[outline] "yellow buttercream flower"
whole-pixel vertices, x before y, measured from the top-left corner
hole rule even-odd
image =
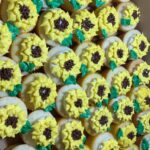
[[[92,130],[93,130],[97,133],[102,133],[107,131],[107,130],[110,126],[113,120],[111,112],[105,107],[103,107],[95,111],[92,115],[90,119],[90,123]]]
[[[74,120],[70,122],[69,122],[64,125],[64,127],[61,132],[62,142],[64,146],[64,149],[67,150],[72,150],[79,149],[79,147],[82,143],[83,145],[84,132],[83,134],[84,130],[84,129],[81,123],[81,122]]]
[[[150,79],[150,65],[149,65],[145,62],[141,62],[143,63],[140,63],[136,69],[133,74],[138,76],[142,83],[143,84],[148,84]]]
[[[64,102],[65,110],[69,116],[70,117],[78,118],[78,117],[88,109],[88,99],[86,95],[85,91],[84,91],[81,89],[75,89],[77,90],[73,90],[67,91],[66,96],[63,98]]]
[[[56,89],[56,85],[51,79],[46,76],[42,75],[43,76],[38,75],[40,76],[38,77],[32,82],[31,82],[27,91],[27,93],[29,97],[30,102],[33,104],[34,109],[38,109],[42,108],[43,109],[52,104],[56,101],[55,100],[57,94]]]
[[[92,2],[92,0],[76,0],[77,3],[82,6],[87,6],[88,4]]]
[[[94,13],[95,12],[91,13],[88,10],[84,9],[85,10],[81,10],[76,13],[74,19],[74,29],[77,30],[77,29],[81,30],[84,34],[85,39],[87,40],[91,40],[91,38],[97,34],[98,28],[98,21]]]
[[[36,143],[38,145],[45,147],[49,145],[50,144],[55,144],[55,141],[58,135],[58,126],[56,121],[55,118],[51,117],[47,117],[47,118],[39,120],[37,123],[33,124],[33,127],[32,138]]]
[[[0,109],[0,137],[2,138],[11,137],[15,137],[15,135],[19,133],[24,124],[25,124],[27,117],[24,111],[17,105],[8,105]]]
[[[40,67],[47,61],[48,55],[48,48],[47,48],[45,40],[40,39],[36,34],[33,34],[24,39],[23,40],[21,43],[21,47],[19,52],[22,58],[23,63],[24,62],[28,62],[33,63],[36,67]]]
[[[117,141],[114,139],[110,139],[108,140],[104,142],[103,142],[102,146],[103,145],[101,149],[102,150],[109,150],[114,149],[115,150],[119,150],[119,146]]]
[[[140,105],[140,109],[143,111],[150,109],[150,89],[144,86],[140,86],[139,88],[135,93],[136,100],[137,100]]]
[[[107,56],[109,61],[114,61],[118,67],[119,66],[125,64],[126,60],[127,62],[128,54],[128,49],[126,45],[120,40],[120,41],[115,42],[111,44],[106,53],[106,57]]]
[[[40,27],[43,31],[46,36],[50,39],[54,41],[56,41],[60,43],[66,38],[73,32],[73,20],[70,16],[69,13],[64,11],[60,9],[52,9],[45,13],[42,17],[42,24],[41,22]]]
[[[31,28],[35,26],[38,18],[38,14],[37,12],[36,5],[34,5],[34,3],[30,0],[7,0],[8,5],[7,10],[7,17],[8,17],[7,21],[9,21],[13,23],[15,25],[22,30],[26,32],[30,30],[31,30]]]
[[[118,74],[114,76],[113,81],[113,86],[118,90],[119,94],[125,94],[130,91],[132,83],[132,79],[128,71],[124,70],[126,71],[123,71]]]
[[[106,6],[108,7],[106,7],[101,10],[100,11],[98,14],[98,21],[99,29],[101,30],[105,29],[108,34],[111,35],[115,33],[115,31],[116,33],[119,27],[119,21],[120,23],[119,19],[119,15],[117,11],[114,7]]]
[[[50,61],[51,66],[51,70],[52,74],[59,78],[61,78],[64,82],[70,75],[77,76],[80,72],[80,68],[81,64],[79,60],[79,57],[72,51],[71,51],[57,55],[54,59],[53,57]]]
[[[92,72],[93,73],[99,70],[100,70],[104,63],[104,58],[105,60],[104,55],[104,50],[99,46],[92,43],[90,43],[88,48],[87,48],[83,51],[81,56],[81,60],[83,64],[87,65],[89,72]]]
[[[14,86],[21,83],[21,72],[18,64],[14,64],[11,60],[5,60],[7,61],[1,60],[0,61],[0,90],[6,92],[4,91],[10,90],[11,92],[14,88]]]
[[[138,7],[132,3],[133,4],[129,4],[125,9],[123,13],[123,18],[128,19],[132,20],[131,21],[130,24],[133,25],[137,25],[139,23],[140,19],[139,16],[140,18],[140,12]]]
[[[133,43],[132,41],[131,46],[134,48],[132,48],[136,53],[139,59],[140,58],[141,58],[146,55],[149,49],[150,45],[150,44],[147,39],[143,34],[137,34],[134,38]]]
[[[12,42],[12,35],[8,28],[6,24],[1,24],[0,22],[0,55],[6,55],[4,54],[8,53],[9,48]]]

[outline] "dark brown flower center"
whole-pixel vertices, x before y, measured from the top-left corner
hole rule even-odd
[[[99,53],[100,52],[96,52],[92,54],[92,56],[91,61],[96,64],[98,64],[99,61],[101,57]]]
[[[92,24],[92,22],[88,19],[90,18],[85,18],[85,20],[82,20],[82,28],[83,28],[87,31],[88,31],[96,25]]]
[[[39,89],[39,93],[43,101],[47,99],[49,97],[51,90],[50,88],[42,87]]]
[[[83,100],[79,99],[75,102],[74,103],[76,107],[82,107],[82,101]]]
[[[0,79],[3,80],[10,80],[13,75],[12,72],[13,70],[10,68],[3,68],[1,69],[0,70]]]
[[[98,88],[97,94],[101,97],[105,96],[104,95],[105,91],[106,88],[104,86],[100,85]]]
[[[16,128],[17,126],[18,118],[14,116],[10,116],[6,119],[8,120],[5,120],[5,125],[8,126],[12,126],[12,128]]]
[[[82,135],[81,131],[77,129],[76,129],[72,131],[72,136],[73,140],[80,140]]]
[[[150,106],[150,97],[148,95],[145,99],[146,104]]]
[[[145,42],[143,41],[142,40],[139,46],[140,50],[143,51],[145,50],[146,46]]]
[[[51,138],[51,130],[48,128],[46,128],[43,133],[43,134],[46,138],[47,140]]]
[[[135,132],[130,132],[127,136],[128,138],[132,140],[135,136],[134,133]]]
[[[100,124],[103,125],[107,124],[108,120],[107,116],[102,116],[99,121]]]
[[[150,70],[146,69],[144,69],[142,74],[143,74],[144,77],[149,77],[149,74]]]
[[[133,110],[133,108],[129,106],[126,106],[124,109],[125,114],[127,115],[131,115],[131,114]]]
[[[21,15],[21,19],[23,19],[27,20],[28,19],[30,14],[30,10],[28,6],[24,5],[20,5],[19,12],[20,10]]]
[[[66,30],[69,24],[68,21],[64,18],[59,17],[58,19],[54,21],[55,28],[59,30],[60,31],[64,32],[65,28]]]
[[[115,21],[115,17],[111,12],[107,19],[107,21],[113,25],[114,26],[116,22]]]
[[[128,78],[126,76],[122,82],[122,87],[126,89],[128,86],[129,88],[130,83]]]
[[[71,60],[66,61],[64,64],[64,68],[68,71],[72,69],[75,64],[74,64],[73,60],[69,59]]]
[[[42,52],[41,48],[38,46],[32,45],[31,49],[32,55],[32,57],[37,58],[41,56],[41,52]]]
[[[123,50],[122,49],[118,49],[117,52],[117,54],[118,58],[122,58],[123,56]]]
[[[139,17],[139,13],[135,10],[132,15],[134,19],[137,19]]]

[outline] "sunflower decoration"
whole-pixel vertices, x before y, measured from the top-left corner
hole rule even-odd
[[[81,59],[82,63],[86,65],[88,69],[89,72],[94,73],[99,70],[101,70],[102,65],[103,66],[105,58],[104,57],[104,50],[99,46],[92,43],[90,43],[88,48],[87,48],[82,52]]]
[[[84,9],[82,10],[81,10],[77,12],[76,13],[74,17],[74,25],[73,25],[75,32],[75,34],[79,41],[81,42],[85,41],[90,40],[95,36],[98,30],[98,21],[94,13],[95,12],[91,13],[88,10]]]
[[[127,147],[135,143],[136,141],[136,136],[137,132],[135,127],[133,123],[130,123],[126,122],[128,123],[124,126],[118,129],[117,136],[118,141],[119,145],[123,147]]]
[[[39,120],[37,123],[33,124],[32,139],[36,142],[37,146],[46,147],[50,145],[56,144],[55,143],[55,141],[58,135],[58,126],[56,121],[55,118],[51,117],[47,117],[47,118]]]
[[[84,132],[84,128],[81,123],[81,122],[74,120],[72,120],[72,121],[65,124],[61,132],[62,138],[62,142],[64,146],[64,149],[66,150],[70,149],[68,150],[80,149],[78,148],[83,147],[83,142],[85,139],[84,133],[82,132]]]
[[[86,110],[87,111],[89,106],[88,105],[88,99],[86,95],[85,91],[84,91],[81,89],[77,89],[73,90],[69,90],[66,94],[63,100],[64,100],[64,108],[67,113],[69,117],[77,118],[82,117],[80,118],[84,117],[88,117],[88,114],[86,114]]]
[[[42,76],[37,77],[34,81],[30,83],[29,88],[27,90],[27,94],[29,98],[29,100],[32,105],[34,110],[39,109],[45,109],[47,108],[48,110],[49,106],[51,109],[54,103],[55,103],[55,99],[57,95],[56,89],[56,85],[51,79],[46,76],[42,75]]]
[[[12,105],[8,105],[0,109],[0,137],[3,139],[7,137],[15,137],[15,135],[19,133],[24,124],[25,124],[27,117],[24,111],[17,105],[10,104]]]
[[[91,127],[91,128],[96,134],[105,132],[109,129],[111,124],[113,120],[111,112],[106,108],[108,107],[102,107],[100,108],[95,111],[94,112],[91,116],[89,120]]]

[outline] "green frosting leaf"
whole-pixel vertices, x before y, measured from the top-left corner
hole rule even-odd
[[[117,101],[115,101],[112,106],[114,112],[116,113],[118,111],[119,107],[119,105]]]
[[[81,149],[79,150],[83,150],[84,149],[84,145],[82,144],[80,144],[79,148]]]
[[[32,129],[32,127],[31,123],[27,120],[25,125],[22,127],[21,132],[23,134],[29,133]]]
[[[84,64],[82,64],[80,70],[82,74],[82,78],[83,77],[88,73],[88,69],[86,65]]]
[[[134,87],[138,87],[139,86],[141,82],[140,78],[136,75],[133,75],[132,80]]]
[[[81,8],[80,4],[75,0],[70,0],[70,2],[75,10],[77,10]]]
[[[72,84],[76,84],[77,82],[76,81],[76,77],[75,77],[72,75],[71,75],[65,80],[64,84],[67,85]]]
[[[143,122],[138,121],[137,130],[138,135],[142,135],[144,131],[144,127],[142,123]]]
[[[121,24],[124,26],[127,26],[131,24],[131,20],[129,19],[122,18],[121,20]]]
[[[76,32],[75,32],[77,37],[80,42],[83,42],[85,39],[84,33],[80,30],[78,29],[77,28]]]
[[[136,99],[133,101],[134,105],[134,109],[136,113],[139,113],[141,111],[140,106],[137,100]]]
[[[82,141],[84,145],[87,139],[85,135]]]
[[[110,90],[111,91],[110,96],[111,99],[116,98],[117,98],[118,94],[118,90],[113,86],[112,87]]]
[[[150,142],[145,139],[143,139],[142,142],[142,150],[148,150],[150,148],[149,143]]]
[[[102,36],[106,39],[108,36],[108,34],[106,30],[104,29],[101,30]]]
[[[91,113],[89,109],[85,110],[85,112],[81,114],[80,113],[80,118],[89,118],[91,115]]]
[[[51,8],[56,8],[62,5],[63,3],[64,5],[64,0],[55,0],[49,1],[51,0],[46,0],[46,4]]]
[[[43,7],[43,3],[42,0],[32,0],[32,2],[36,5],[37,13],[39,13]]]
[[[102,102],[97,102],[96,105],[99,109],[100,108],[102,107]]]
[[[69,36],[62,41],[62,45],[65,46],[69,47],[70,45],[71,47],[72,43],[73,35],[71,33]]]
[[[122,129],[119,129],[117,133],[117,139],[121,139],[119,138],[123,137],[123,133]]]
[[[24,62],[20,62],[19,64],[21,71],[26,72],[30,72],[34,70],[35,66],[33,63]]]
[[[112,128],[110,127],[108,128],[107,129],[108,132],[112,130]]]
[[[7,91],[8,95],[13,97],[18,95],[18,93],[22,91],[22,84],[17,84],[16,86],[15,84],[13,91]]]
[[[117,66],[115,62],[114,61],[111,61],[110,60],[109,65],[112,71],[113,70],[117,67]]]
[[[51,150],[51,145],[46,146],[48,147],[43,147],[39,145],[37,145],[36,148],[38,150]]]
[[[8,28],[12,35],[12,40],[15,40],[17,35],[19,35],[20,31],[19,32],[19,28],[18,28],[11,23],[12,22],[8,22],[6,23]]]
[[[129,53],[131,59],[136,60],[138,58],[137,54],[134,50],[130,50]]]
[[[109,99],[103,99],[103,104],[108,105],[109,101]]]
[[[55,107],[56,109],[56,103],[54,103],[48,106],[43,110],[46,112],[51,112]]]
[[[100,7],[104,5],[106,3],[102,0],[96,0],[96,7]]]

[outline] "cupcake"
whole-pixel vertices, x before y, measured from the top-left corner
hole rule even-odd
[[[92,0],[95,6],[97,7],[101,7],[109,4],[112,0]]]
[[[108,6],[104,7],[101,11],[101,8],[100,10],[97,15],[98,15],[98,23],[100,36],[104,37],[102,38],[107,38],[109,36],[114,35],[117,31],[119,27],[119,16],[117,11],[114,7]]]
[[[36,149],[26,144],[22,144],[20,145],[14,145],[10,146],[7,148],[5,149],[8,150],[36,150]]]
[[[76,78],[79,73],[80,75],[81,62],[80,64],[79,58],[71,49],[67,47],[58,46],[53,48],[49,51],[48,58],[48,60],[46,64],[45,62],[44,68],[47,75],[51,77],[54,82],[58,85],[67,84],[76,84]]]
[[[110,91],[109,86],[106,80],[99,74],[95,73],[96,74],[89,74],[83,78],[82,83],[81,81],[81,85],[86,92],[87,96],[89,99],[90,104],[92,105],[96,105],[97,107],[101,107],[103,103],[107,105],[108,103]]]
[[[108,150],[112,149],[119,150],[120,148],[118,144],[118,143],[113,136],[113,135],[108,132],[104,132],[106,133],[102,133],[98,135],[95,137],[89,137],[87,141],[88,146],[90,147],[90,150]]]
[[[128,46],[129,51],[130,55],[130,59],[133,60],[140,58],[141,58],[147,54],[148,52],[148,50],[150,46],[150,44],[145,36],[137,30],[130,30],[132,31],[128,31],[127,34],[126,32],[123,38],[124,43]]]
[[[84,125],[85,129],[88,133],[89,135],[94,136],[100,133],[103,133],[108,131],[109,129],[110,131],[110,126],[113,120],[111,112],[109,111],[107,107],[95,108],[94,107],[90,109],[91,113],[91,116],[89,118],[85,119],[84,120]]]
[[[19,28],[21,32],[27,32],[31,31],[35,27],[38,17],[38,12],[39,12],[41,8],[39,4],[36,0],[34,0],[34,2],[31,0],[3,0],[1,4],[1,16],[3,21],[6,22],[10,22],[8,23],[13,24],[18,28]]]
[[[4,57],[0,56],[0,97],[9,96],[7,95],[12,96],[17,96],[19,92],[21,92],[22,89],[21,80],[22,75],[18,64],[17,65],[14,61],[7,57]]]
[[[58,124],[59,126],[59,135],[57,139],[56,146],[58,150],[79,150],[84,148],[84,144],[86,140],[86,138],[84,134],[84,129],[80,121],[71,119],[61,119]]]
[[[130,91],[132,83],[132,79],[129,73],[125,68],[120,66],[120,67],[115,68],[112,72],[112,70],[110,70],[105,74],[107,82],[108,82],[109,86],[111,91],[110,98],[115,98],[119,95],[126,95],[126,93],[128,93]]]
[[[8,137],[12,137],[14,138],[22,129],[22,128],[25,124],[27,120],[27,109],[25,105],[19,98],[15,97],[2,97],[4,98],[0,98],[0,138],[4,139],[4,138]]]
[[[144,135],[140,141],[139,146],[140,150],[149,150],[150,148],[150,134],[145,134],[147,135]]]
[[[47,61],[48,49],[46,45],[46,44],[45,40],[42,39],[35,34],[31,33],[25,33],[27,34],[22,34],[17,37],[14,41],[11,47],[10,52],[11,57],[15,62],[19,63],[20,69],[21,67],[22,72],[26,73],[26,74],[43,66],[43,64]]]
[[[61,116],[67,118],[88,118],[90,114],[89,110],[87,109],[89,108],[88,103],[88,99],[85,91],[78,85],[66,85],[59,89],[58,94],[56,101],[56,109]]]
[[[29,75],[24,78],[22,83],[23,87],[21,95],[22,100],[24,101],[28,109],[33,111],[39,109],[44,109],[46,111],[52,111],[55,106],[55,99],[57,95],[56,86],[56,84],[48,77],[44,74],[40,73],[34,73]]]
[[[34,147],[37,149],[50,149],[52,144],[53,145],[54,145],[57,137],[58,135],[58,127],[57,123],[55,119],[49,112],[45,112],[41,110],[36,110],[38,111],[35,111],[30,114],[29,113],[28,119],[32,128],[33,129],[29,132],[22,134],[22,138],[24,142],[25,143]]]
[[[104,61],[104,52],[102,48],[98,45],[95,44],[91,42],[85,42],[81,44],[76,48],[76,53],[79,57],[81,62],[83,63],[81,64],[87,68],[87,70],[82,76],[86,75],[87,72],[94,73],[97,71],[101,70],[102,65],[103,67]]]
[[[121,65],[124,65],[126,62],[128,58],[128,49],[126,45],[127,44],[124,44],[122,40],[119,38],[115,36],[111,36],[113,37],[110,37],[106,39],[102,42],[102,47],[105,51],[106,61],[106,65],[110,67],[112,70]]]
[[[109,107],[113,114],[114,119],[115,117],[114,122],[116,123],[120,122],[131,121],[132,119],[132,117],[134,113],[134,105],[133,101],[131,101],[128,97],[124,96],[120,96],[116,98],[110,101],[112,102],[109,103]]]
[[[45,10],[49,9],[50,8],[57,8],[63,5],[64,4],[64,0],[42,0],[42,3],[43,7],[41,7]]]
[[[136,27],[140,20],[140,13],[139,9],[135,4],[131,2],[126,2],[128,3],[121,3],[117,6],[117,10],[119,14],[121,24],[120,22],[120,29],[123,31],[128,31],[134,29]]]
[[[47,11],[43,12],[39,18],[37,26],[37,31],[41,38],[45,39],[47,44],[51,46],[59,46],[57,45],[71,46],[72,44],[72,40],[73,24],[73,20],[70,16],[69,13],[64,11],[64,10],[58,8],[56,9],[51,9]]]
[[[88,10],[84,9],[78,11],[73,14],[74,24],[73,22],[74,34],[75,35],[74,39],[76,42],[81,43],[84,41],[88,41],[92,40],[93,37],[96,36],[96,35],[98,31],[98,20],[95,15],[93,11],[91,14]]]

